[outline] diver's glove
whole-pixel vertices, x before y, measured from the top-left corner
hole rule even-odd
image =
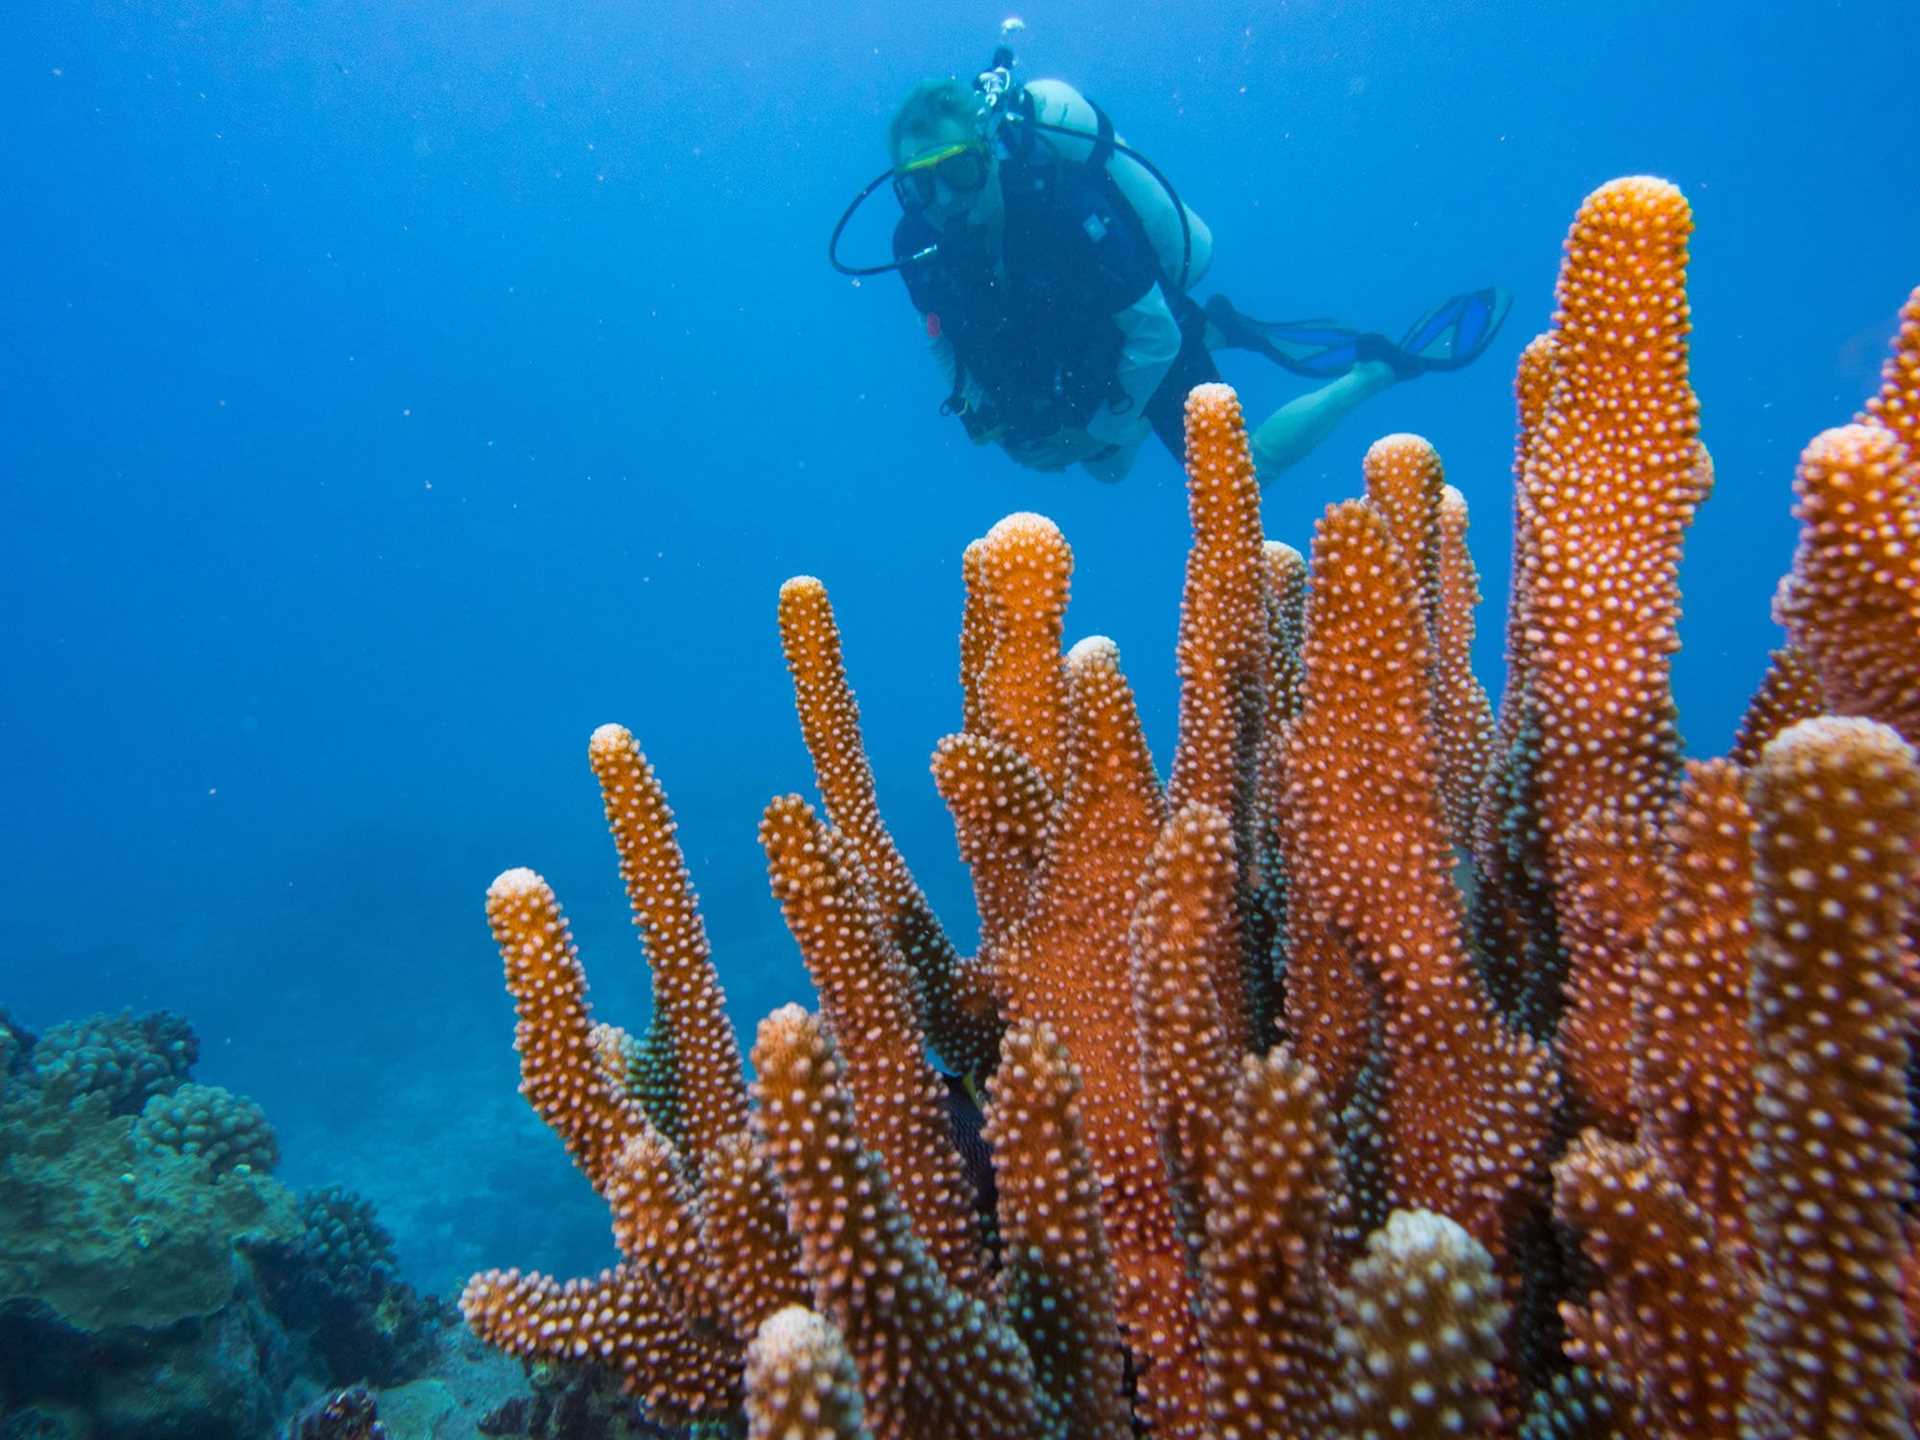
[[[1046,471],[1063,470],[1107,447],[1083,429],[1063,427],[1049,435],[1004,442],[1004,447],[1012,458],[1025,467]]]
[[[952,411],[960,420],[970,440],[977,446],[1001,440],[1007,432],[1007,422],[997,408],[990,405],[963,405]]]

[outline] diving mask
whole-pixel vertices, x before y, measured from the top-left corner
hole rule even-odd
[[[944,184],[953,195],[973,195],[985,186],[990,170],[988,150],[981,142],[976,140],[953,143],[930,150],[896,167],[893,173],[894,190],[903,208],[911,210],[928,208],[936,201],[938,193],[936,181]]]

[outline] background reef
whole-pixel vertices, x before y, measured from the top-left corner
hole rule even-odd
[[[33,1033],[0,1010],[0,1437],[10,1440],[507,1440],[659,1440],[664,1434],[610,1378],[517,1363],[490,1352],[460,1326],[454,1306],[403,1281],[393,1237],[365,1198],[336,1185],[296,1192],[278,1180],[279,1140],[261,1105],[191,1077],[202,1042],[185,1018],[172,1012],[100,1014]]]
[[[393,1240],[364,1199],[334,1187],[297,1194],[274,1178],[278,1141],[260,1105],[190,1078],[200,1041],[181,1016],[124,1012],[61,1023],[36,1036],[0,1013],[0,1423],[8,1437],[199,1437],[250,1440],[273,1434],[295,1405],[323,1389],[362,1383],[397,1389],[446,1368],[448,1310],[398,1279]]]

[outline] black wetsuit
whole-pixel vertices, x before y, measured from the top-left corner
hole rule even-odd
[[[1220,378],[1204,343],[1205,318],[1197,303],[1166,280],[1145,229],[1100,162],[1073,163],[1038,144],[1027,157],[1002,158],[999,171],[1004,207],[1004,282],[992,256],[967,236],[943,236],[916,210],[902,216],[892,243],[912,300],[933,335],[948,339],[957,363],[956,384],[943,409],[959,415],[975,436],[1004,426],[1003,439],[1012,451],[1061,431],[1083,429],[1096,409],[1124,396],[1117,377],[1125,339],[1114,318],[1158,284],[1183,333],[1180,352],[1144,408],[1155,432],[1177,457],[1184,448],[1184,398],[1193,385]],[[968,412],[962,399],[969,380],[985,394],[983,413]],[[938,248],[924,261],[907,259],[932,245]]]

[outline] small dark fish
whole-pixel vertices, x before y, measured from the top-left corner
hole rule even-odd
[[[966,1076],[940,1072],[947,1089],[947,1107],[951,1133],[973,1191],[976,1210],[992,1228],[997,1214],[997,1187],[990,1148],[984,1135],[985,1119],[973,1081]]]

